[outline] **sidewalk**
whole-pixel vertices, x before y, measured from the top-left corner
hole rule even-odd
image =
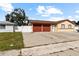
[[[0,56],[19,56],[19,55],[22,55],[22,56],[39,56],[40,55],[40,56],[44,56],[44,55],[55,55],[55,56],[60,55],[61,57],[62,55],[66,55],[67,56],[67,53],[69,55],[69,53],[72,53],[70,54],[72,56],[72,55],[78,55],[79,56],[79,41],[67,42],[66,43],[50,44],[49,45],[37,46],[38,47],[24,48],[20,50],[9,50],[9,51],[3,51],[3,52],[0,52]],[[75,50],[78,51],[78,52],[74,52]],[[72,51],[70,51],[69,49],[72,49]],[[65,51],[67,51],[65,52]],[[78,49],[77,48],[78,48]],[[62,51],[63,51],[63,52]],[[61,52],[62,52],[62,53]]]
[[[79,48],[79,41],[74,41],[72,42],[61,43],[55,44],[51,44],[43,46],[34,47],[30,48],[25,48],[21,50],[22,54],[22,55],[31,56],[35,56],[47,54],[54,53],[67,50],[72,49]],[[71,53],[70,51],[69,53]],[[78,51],[78,53],[79,53],[79,52]],[[62,56],[62,55],[61,54],[61,56]]]

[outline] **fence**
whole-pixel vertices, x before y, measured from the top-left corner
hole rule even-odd
[[[32,26],[16,26],[15,28],[15,32],[32,32]]]

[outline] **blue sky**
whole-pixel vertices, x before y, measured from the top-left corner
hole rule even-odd
[[[8,13],[12,12],[12,10],[16,8],[20,8],[24,9],[26,14],[29,18],[29,19],[34,20],[44,20],[53,21],[67,19],[78,21],[79,19],[79,4],[77,3],[3,3],[1,4],[0,2],[0,21],[4,21],[5,19],[5,15]]]

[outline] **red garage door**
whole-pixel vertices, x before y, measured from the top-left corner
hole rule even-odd
[[[50,30],[50,24],[47,24],[43,25],[43,32],[49,32]]]
[[[33,32],[41,32],[41,24],[33,24]]]
[[[33,24],[33,32],[50,32],[50,24]]]

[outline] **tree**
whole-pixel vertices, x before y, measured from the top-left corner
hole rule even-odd
[[[4,17],[6,17],[6,21],[9,21],[10,15],[11,14],[8,14]]]
[[[76,24],[79,25],[79,21],[77,21]]]
[[[17,8],[12,11],[14,12],[10,12],[12,13],[6,15],[5,18],[6,16],[6,21],[9,21],[15,23],[15,24],[20,26],[25,24],[26,21],[28,21],[28,17],[25,15],[25,11],[24,10],[20,8]],[[28,25],[28,22],[27,23]]]

